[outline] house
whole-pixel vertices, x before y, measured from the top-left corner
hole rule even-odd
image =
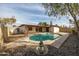
[[[15,34],[27,34],[25,35],[30,34],[42,32],[46,32],[55,33],[59,32],[59,26],[55,25],[50,25],[52,26],[48,25],[47,26],[41,25],[31,25],[23,24],[19,26],[12,32]]]

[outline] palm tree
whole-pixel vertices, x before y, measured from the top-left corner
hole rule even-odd
[[[72,17],[75,24],[75,28],[77,32],[78,36],[77,36],[79,40],[79,32],[77,20],[77,16],[79,15],[79,4],[77,3],[44,3],[46,4],[42,4],[46,10],[46,12],[47,12],[49,16],[56,16],[56,17],[60,15],[63,16],[67,16]]]
[[[10,24],[11,24],[17,21],[16,20],[16,19],[12,17],[13,18],[0,18],[0,22],[2,34],[2,37],[5,43],[8,39],[8,27],[5,25]]]

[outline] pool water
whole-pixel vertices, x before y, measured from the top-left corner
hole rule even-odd
[[[47,33],[43,33],[45,34],[38,34],[31,36],[30,37],[31,40],[36,41],[43,41],[48,40],[52,40],[56,39],[59,35]]]

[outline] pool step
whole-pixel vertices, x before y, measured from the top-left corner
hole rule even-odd
[[[64,35],[53,43],[52,46],[57,47],[55,48],[60,48],[60,47],[69,36],[69,34],[66,34]]]

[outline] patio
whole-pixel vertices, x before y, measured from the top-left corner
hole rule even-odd
[[[38,46],[38,43],[40,42],[32,41],[30,40],[29,37],[30,36],[26,37],[19,38],[17,39],[16,37],[17,40],[14,41],[9,43],[5,43],[4,45],[7,49],[10,48],[14,48],[14,47],[26,45],[27,46]],[[50,41],[51,40],[45,41],[44,40],[44,44],[47,45],[51,45],[57,48],[59,48],[69,36],[69,34],[67,33],[63,33],[61,32],[58,34],[63,35],[58,38],[54,40]],[[64,39],[64,37],[65,37],[65,38]],[[11,37],[11,39],[12,39],[12,38]],[[15,39],[16,38],[14,38],[14,39]]]
[[[66,38],[64,38],[62,37],[62,39],[60,38],[60,40],[63,40],[61,42],[59,40],[55,42],[54,44],[51,45],[46,45],[48,47],[49,50],[48,50],[48,53],[46,55],[52,56],[51,55],[58,55],[59,57],[60,55],[76,55],[76,42],[77,40],[75,35],[71,35],[71,34],[69,36],[68,35],[66,36],[66,33],[63,33],[63,35],[65,35],[64,37],[66,37]],[[5,52],[10,53],[9,55],[20,56],[21,55],[21,56],[28,55],[32,56],[33,55],[36,56],[37,54],[34,52],[35,51],[35,47],[39,45],[36,44],[34,43],[31,44],[30,42],[23,41],[21,42],[21,41],[15,41],[15,42],[12,42],[4,45],[6,45],[6,48],[4,49]],[[60,44],[58,44],[60,42]],[[61,33],[62,34],[62,33]]]
[[[47,54],[45,55],[48,56],[68,56],[66,55],[70,56],[74,56],[79,55],[78,51],[76,51],[77,42],[76,44],[77,40],[78,41],[75,35],[70,35],[67,39],[62,45],[60,48],[57,48],[53,46],[47,45],[48,49],[49,49]],[[4,51],[10,53],[10,55],[17,56],[36,56],[35,52],[34,51],[35,46],[34,45],[32,46],[28,46],[28,48],[26,45],[18,47],[14,48],[11,48]],[[15,43],[15,45],[16,45],[16,44]],[[78,48],[79,48],[79,47],[78,46]],[[77,52],[77,53],[76,54],[76,52]]]

